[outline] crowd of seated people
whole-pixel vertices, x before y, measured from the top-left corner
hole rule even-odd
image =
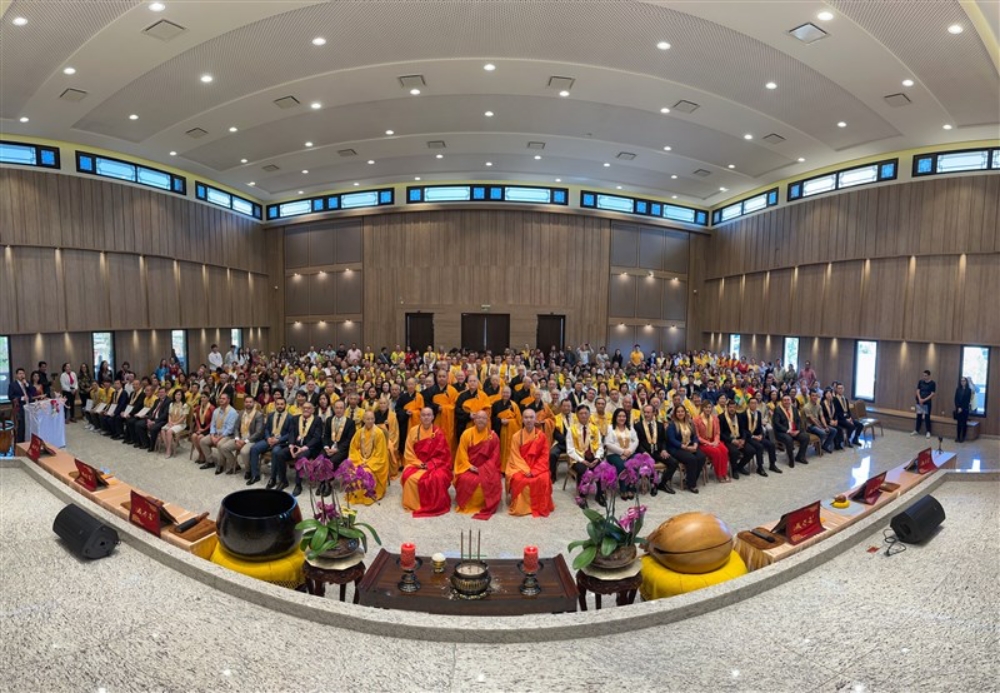
[[[652,493],[674,494],[673,477],[679,473],[681,489],[696,494],[707,467],[720,483],[783,472],[777,456],[783,450],[788,468],[806,464],[812,434],[828,453],[860,445],[861,424],[855,420],[841,383],[823,388],[808,361],[801,370],[775,363],[702,351],[644,354],[638,345],[627,355],[584,345],[576,349],[508,349],[502,354],[436,350],[336,348],[298,350],[286,347],[273,354],[233,349],[223,355],[214,344],[205,364],[186,373],[175,356],[163,361],[153,374],[139,378],[125,363],[117,373],[103,363],[95,378],[79,378],[87,428],[145,451],[173,456],[184,438],[190,438],[191,458],[201,469],[232,475],[242,471],[247,485],[259,484],[266,459],[271,460],[267,487],[301,493],[305,480],[295,462],[324,455],[337,467],[348,461],[371,471],[379,499],[393,479],[401,479],[404,509],[422,517],[451,511],[453,490],[458,511],[487,517],[497,510],[506,491],[510,514],[544,516],[552,512],[552,485],[562,461],[576,480],[604,459],[620,470],[633,455],[648,454],[663,473]],[[598,501],[609,492],[633,498],[636,489],[597,487]],[[318,493],[332,491],[325,482]]]

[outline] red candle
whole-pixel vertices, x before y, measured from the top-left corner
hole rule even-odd
[[[402,569],[407,570],[415,568],[416,562],[415,545],[412,543],[402,543],[401,550],[400,564]]]
[[[524,572],[533,573],[538,572],[539,562],[539,556],[537,546],[526,546],[524,550],[523,563]]]

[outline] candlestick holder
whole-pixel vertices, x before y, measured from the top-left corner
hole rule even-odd
[[[415,566],[407,568],[402,566],[398,558],[397,563],[403,572],[401,579],[397,584],[398,589],[402,592],[407,593],[412,593],[416,592],[422,587],[414,572],[422,566],[422,561],[419,557],[415,559]]]
[[[530,572],[525,569],[523,561],[518,561],[517,566],[518,570],[525,576],[519,588],[520,593],[525,596],[530,597],[537,596],[542,591],[539,583],[536,577],[537,572],[543,568],[543,563],[539,562],[537,571]]]

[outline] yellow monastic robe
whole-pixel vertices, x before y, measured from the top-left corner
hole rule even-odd
[[[512,400],[508,409],[498,412],[497,416],[501,421],[506,420],[510,422],[505,425],[501,424],[499,436],[500,442],[501,472],[505,471],[510,450],[510,443],[512,436],[522,427],[520,409]]]
[[[374,475],[376,484],[376,501],[381,499],[384,495],[388,484],[390,468],[390,461],[386,436],[379,427],[373,426],[370,430],[364,426],[356,432],[351,442],[349,456],[351,461],[357,466],[365,467]],[[347,495],[347,501],[351,503],[369,505],[375,502],[360,492],[354,492]]]
[[[492,429],[488,427],[481,433],[474,426],[463,433],[455,453],[454,470],[454,478],[457,479],[460,475],[469,471],[472,466],[468,454],[468,448],[485,442],[493,433]],[[456,511],[465,514],[474,514],[483,510],[485,503],[482,487],[479,487],[473,494],[470,500],[465,507],[456,508]]]
[[[394,412],[390,409],[387,413],[387,417],[385,421],[376,425],[382,430],[386,437],[389,450],[390,464],[390,478],[395,479],[399,476],[401,465],[401,461],[398,446],[400,432],[397,418]]]

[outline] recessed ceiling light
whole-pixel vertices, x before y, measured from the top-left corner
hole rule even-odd
[[[244,158],[243,158],[240,160],[241,164],[245,164],[248,163],[248,159]]]
[[[212,82],[214,78],[211,74],[204,74],[200,76],[200,81],[204,83],[210,83]]]
[[[725,192],[729,190],[725,187],[720,187],[719,190],[723,192]]]
[[[843,128],[847,127],[847,123],[844,121],[840,121],[836,124],[839,128]]]
[[[370,158],[367,162],[368,165],[373,165],[376,163],[375,160],[371,159]]]
[[[944,130],[951,130],[953,126],[950,124],[946,124],[942,126]]]
[[[495,115],[493,111],[488,111],[490,110],[484,112],[485,117],[492,117]]]
[[[657,43],[657,48],[661,50],[668,50],[671,48],[671,44],[669,42],[665,41],[661,41]]]
[[[540,155],[535,155],[534,158],[536,160],[541,160],[542,158],[542,156]]]
[[[171,156],[176,156],[177,154],[177,152],[175,151],[170,151],[169,154]]]
[[[313,102],[309,105],[312,109],[317,110],[321,108],[322,104],[319,102]]]
[[[777,88],[777,84],[772,81],[765,83],[765,87],[770,90],[773,90]]]
[[[312,44],[315,46],[322,46],[326,44],[326,39],[322,37],[314,37],[316,38],[312,39]]]
[[[911,87],[914,85],[914,81],[911,79],[906,79],[902,81],[903,86],[907,87]]]
[[[16,26],[23,26],[27,24],[28,20],[23,17],[19,16],[12,19],[12,24]]]
[[[304,146],[308,148],[313,146],[313,142],[309,141],[308,141],[304,143]]]
[[[419,176],[415,176],[414,179],[416,181],[420,181],[421,179],[421,177]]]
[[[303,190],[300,190],[296,193],[300,195],[304,194],[304,191]]]
[[[234,133],[238,131],[238,128],[235,126],[231,126],[228,128],[229,132]]]
[[[807,160],[803,157],[800,157],[796,160],[800,163],[802,163],[806,161]]]
[[[560,178],[554,178],[555,182],[562,182],[562,179]]]
[[[307,169],[303,169],[302,172],[302,174],[308,174],[309,172],[309,170]]]
[[[491,63],[486,63],[488,64],[485,64],[483,69],[486,71],[490,72],[495,70],[496,66],[495,65]]]
[[[165,8],[165,4],[160,2],[154,2],[149,5],[149,10],[156,12],[162,12]]]
[[[139,116],[136,114],[130,114],[129,117],[129,119],[134,121],[137,120],[138,120]]]
[[[27,116],[23,116],[19,118],[19,122],[24,123],[25,123],[29,122],[29,118]]]
[[[559,92],[559,96],[562,97],[566,97],[570,96],[570,92],[567,90],[563,90]]]
[[[421,93],[420,89],[416,88],[412,88],[409,93],[412,95],[418,95]]]
[[[678,196],[676,195],[672,195],[671,198],[673,199],[677,199]]]
[[[354,181],[353,186],[358,187],[360,185],[359,182],[355,182]]]
[[[735,165],[733,164],[729,164],[727,168],[730,169],[735,169]]]
[[[667,107],[663,107],[660,109],[660,113],[663,114],[668,114],[670,113],[670,109]]]
[[[664,146],[663,149],[665,151],[672,151],[672,147],[670,146]]]
[[[669,177],[672,179],[676,179],[679,177],[675,174],[673,174]]]
[[[390,129],[389,129],[385,131],[385,134],[388,136],[394,135],[394,131]]]
[[[67,67],[63,69],[63,73],[67,75],[72,75],[76,73],[76,69],[72,67]]]
[[[434,156],[438,159],[443,159],[444,154],[437,154]]]
[[[255,186],[255,181],[250,181],[249,183],[248,181],[248,186],[252,186],[251,187]]]
[[[832,12],[827,11],[823,11],[818,13],[817,18],[823,21],[827,21],[832,20],[834,16]]]
[[[622,190],[622,186],[621,185],[617,185],[616,188],[618,190]]]
[[[486,163],[485,161],[485,166],[490,167],[492,167],[492,162],[488,161]]]
[[[745,134],[744,134],[743,138],[746,140],[751,140],[753,139],[753,135],[749,133]]]
[[[612,165],[608,162],[604,162],[603,165],[605,167],[609,167]]]
[[[962,33],[964,29],[960,24],[954,24],[948,27],[948,32],[955,35]]]

